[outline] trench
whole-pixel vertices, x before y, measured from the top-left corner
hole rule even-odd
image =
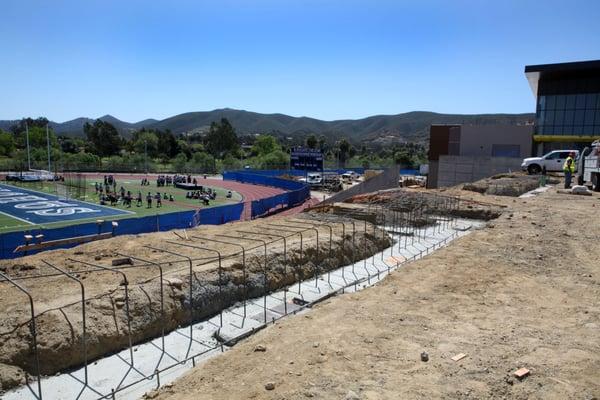
[[[240,261],[223,268],[170,276],[163,281],[162,288],[157,278],[143,284],[127,286],[120,285],[112,291],[85,301],[86,325],[85,346],[82,312],[84,307],[81,302],[46,311],[36,316],[38,355],[41,375],[53,375],[59,372],[72,370],[101,357],[116,353],[133,345],[157,338],[177,329],[211,317],[239,302],[265,295],[354,261],[350,256],[360,259],[376,253],[389,246],[391,242],[389,236],[382,231],[374,228],[363,231],[357,231],[354,237],[350,233],[332,242],[321,240],[318,249],[313,241],[306,243],[302,251],[294,246],[285,253],[268,250],[266,263],[260,251],[253,252],[246,258],[245,267]],[[8,376],[0,372],[2,391],[24,383],[28,375],[35,376],[37,367],[30,323],[23,323],[0,340],[0,367],[7,366],[14,372]],[[161,311],[161,288],[163,301]]]
[[[385,228],[392,240],[391,245],[350,259],[344,254],[349,248],[339,247],[337,259],[342,259],[348,263],[330,269],[324,266],[315,275],[313,267],[307,266],[304,281],[295,282],[285,273],[279,271],[278,275],[286,278],[274,285],[290,281],[292,286],[283,286],[284,290],[274,291],[266,296],[259,291],[244,304],[236,303],[200,323],[175,329],[166,339],[168,350],[161,352],[160,338],[134,347],[136,371],[131,372],[127,350],[91,363],[89,367],[90,380],[88,388],[83,387],[84,370],[66,371],[59,375],[42,379],[46,399],[59,399],[76,398],[79,394],[81,399],[112,398],[111,390],[118,389],[115,398],[136,399],[159,386],[167,384],[197,364],[226,350],[237,341],[253,333],[272,322],[287,315],[305,312],[314,304],[332,295],[359,290],[372,285],[385,277],[388,273],[410,261],[418,259],[449,244],[453,240],[468,234],[474,227],[485,225],[479,222],[459,220],[453,226],[440,223],[419,230],[415,228],[401,232],[397,227],[389,226]],[[32,391],[25,385],[6,394],[6,400],[20,400],[31,398]],[[193,298],[200,300],[215,297],[214,287],[194,288]],[[262,269],[261,256],[254,260]],[[186,305],[187,298],[182,295],[181,304]],[[328,245],[322,249],[324,254],[328,254]],[[272,262],[280,266],[276,256]],[[256,285],[260,289],[260,275]],[[235,286],[231,279],[228,285]]]

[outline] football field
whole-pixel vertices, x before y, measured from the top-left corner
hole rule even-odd
[[[124,218],[139,217],[212,207],[239,202],[243,197],[238,193],[233,191],[231,200],[226,198],[228,190],[214,186],[206,186],[217,192],[216,200],[211,201],[209,206],[203,205],[200,200],[186,198],[186,191],[172,186],[157,187],[153,182],[148,186],[142,186],[140,180],[124,178],[117,181],[117,193],[122,186],[126,191],[130,191],[134,199],[139,191],[144,201],[139,208],[134,200],[130,208],[120,203],[113,207],[108,205],[100,205],[99,196],[95,190],[95,183],[103,183],[101,179],[96,180],[88,178],[84,183],[85,191],[79,189],[80,198],[76,199],[65,196],[66,192],[57,182],[7,182],[0,184],[0,233],[41,228],[53,228],[93,221],[98,219],[115,220]],[[163,197],[166,192],[168,197],[173,196],[173,201],[162,199],[162,207],[156,207],[156,202],[153,198],[152,207],[148,208],[145,200],[148,193],[154,196],[158,191]],[[219,181],[215,180],[217,186]]]

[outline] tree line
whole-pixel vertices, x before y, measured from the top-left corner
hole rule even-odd
[[[374,146],[367,143],[353,143],[345,137],[334,140],[312,134],[290,140],[273,134],[239,135],[226,118],[212,123],[206,132],[175,134],[168,130],[142,128],[131,133],[129,138],[124,138],[111,123],[97,119],[92,123],[85,123],[83,129],[86,138],[58,135],[49,126],[48,133],[52,163],[60,170],[152,171],[166,171],[210,173],[247,167],[265,169],[287,169],[289,165],[289,153],[292,146],[300,144],[309,148],[322,150],[328,167],[378,167],[399,164],[411,168],[416,167],[425,160],[425,145],[412,143],[398,143],[388,146]],[[44,117],[35,119],[27,118],[18,122],[7,131],[0,130],[0,156],[5,165],[11,162],[12,169],[25,166],[27,162],[26,145],[26,133],[28,129],[31,161],[40,168],[47,162],[47,128],[49,121]]]

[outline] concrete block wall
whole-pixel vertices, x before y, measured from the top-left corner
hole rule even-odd
[[[496,174],[519,171],[522,160],[517,158],[491,157],[463,156],[440,156],[437,171],[437,182],[431,182],[430,187],[447,187],[456,185],[462,183],[473,182]]]

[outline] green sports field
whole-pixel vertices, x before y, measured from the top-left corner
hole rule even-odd
[[[132,213],[109,218],[113,220],[135,217],[142,217],[151,215],[164,214],[180,211],[187,211],[202,208],[206,208],[235,203],[242,201],[242,196],[236,192],[232,192],[232,199],[226,199],[227,190],[222,188],[206,186],[217,192],[217,199],[210,202],[210,206],[204,206],[200,200],[187,199],[185,190],[169,186],[159,187],[153,182],[148,186],[141,186],[139,179],[123,179],[117,181],[117,192],[122,185],[126,191],[131,191],[133,199],[130,209],[119,203],[115,208]],[[0,213],[0,233],[43,228],[54,228],[94,221],[96,218],[81,219],[77,220],[52,223],[41,225],[32,225],[8,215]],[[61,193],[61,187],[55,182],[1,182],[8,185],[55,195]],[[85,185],[85,197],[83,194],[83,190],[71,187],[68,191],[78,200],[95,204],[99,204],[99,196],[95,192],[95,180],[82,181],[80,185]],[[174,201],[162,200],[162,207],[157,208],[154,198],[152,204],[152,208],[147,208],[145,199],[148,192],[154,195],[158,192],[173,195]],[[138,191],[142,192],[143,203],[142,207],[137,207],[135,201]],[[78,197],[74,195],[76,193],[83,196]],[[96,181],[102,184],[102,179]],[[107,203],[105,206],[110,207]]]

